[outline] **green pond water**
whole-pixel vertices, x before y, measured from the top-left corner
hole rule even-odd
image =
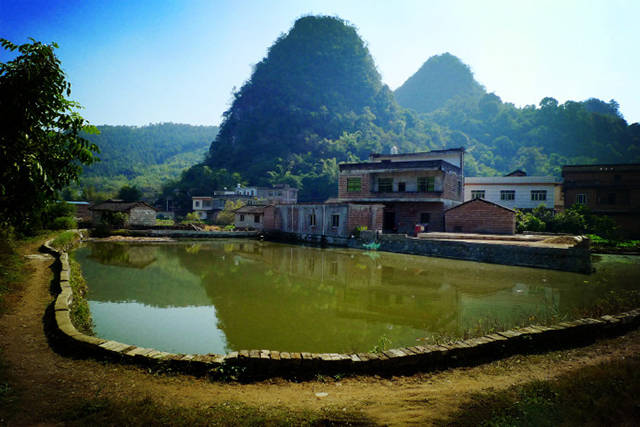
[[[489,328],[504,329],[533,321],[558,320],[579,316],[582,309],[600,303],[602,296],[625,289],[637,289],[640,282],[640,257],[594,255],[595,273],[590,275],[398,254],[333,248],[325,249],[258,241],[226,240],[152,244],[90,242],[75,252],[89,287],[88,297],[96,335],[102,338],[177,353],[221,353],[244,349],[267,349],[284,351],[341,352],[369,351],[384,342],[393,347],[416,345],[437,337],[459,337],[470,331],[478,333]]]

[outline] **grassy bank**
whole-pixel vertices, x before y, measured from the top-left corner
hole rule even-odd
[[[640,408],[637,397],[640,392],[640,356],[627,359],[617,360],[583,368],[563,375],[552,381],[534,381],[499,392],[474,394],[451,419],[440,421],[444,425],[477,426],[532,426],[583,425],[635,425],[640,416]]]
[[[88,291],[88,286],[83,276],[81,266],[75,259],[71,253],[69,257],[70,273],[70,283],[73,294],[73,301],[70,308],[70,313],[71,321],[78,331],[88,335],[93,335],[93,323],[88,302],[86,298]]]

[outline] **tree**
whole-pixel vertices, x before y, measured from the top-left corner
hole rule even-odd
[[[97,146],[79,136],[79,132],[95,130],[76,112],[78,104],[66,98],[70,93],[70,86],[60,66],[60,61],[54,53],[55,43],[49,45],[33,40],[29,43],[18,46],[4,39],[0,39],[0,44],[4,49],[18,54],[13,60],[0,64],[0,226],[14,226],[20,231],[31,231],[42,226],[42,216],[47,206],[55,201],[58,191],[77,179],[84,165],[90,164],[96,160]]]
[[[140,200],[142,196],[142,192],[135,186],[124,185],[118,192],[118,198],[123,200],[127,202],[135,202]]]

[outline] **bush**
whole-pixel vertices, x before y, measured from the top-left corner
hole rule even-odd
[[[77,223],[75,219],[71,217],[67,216],[62,216],[64,217],[59,217],[54,219],[50,226],[51,229],[56,230],[66,230],[73,229],[77,228]]]

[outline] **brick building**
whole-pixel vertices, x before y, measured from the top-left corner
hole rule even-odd
[[[515,218],[515,211],[495,203],[480,198],[476,198],[445,211],[445,232],[470,233],[495,234],[515,234],[516,219]]]
[[[446,150],[435,150],[428,152],[401,154],[372,154],[368,162],[340,164],[339,187],[338,198],[332,201],[344,203],[384,204],[383,230],[387,232],[404,233],[412,233],[417,224],[426,224],[429,231],[444,231],[444,211],[463,202],[463,187],[464,147]]]
[[[640,164],[600,164],[598,165],[580,165],[564,166],[562,170],[565,207],[569,207],[577,203],[585,204],[594,214],[610,216],[618,225],[623,233],[629,237],[640,237]]]

